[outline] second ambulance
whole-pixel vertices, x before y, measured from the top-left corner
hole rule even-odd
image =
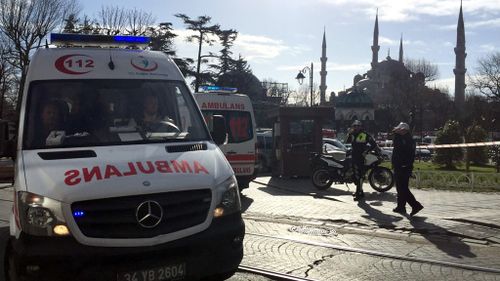
[[[237,89],[224,87],[210,86],[204,86],[201,93],[195,93],[195,98],[210,129],[212,125],[213,116],[218,115],[224,116],[228,133],[228,141],[220,146],[221,149],[230,163],[234,171],[238,181],[238,185],[240,189],[247,188],[256,175],[256,149],[257,139],[255,125],[255,119],[252,104],[250,98],[246,95],[237,93]]]

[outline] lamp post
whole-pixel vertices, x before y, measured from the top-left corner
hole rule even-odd
[[[312,108],[313,104],[313,64],[311,61],[311,65],[310,67],[306,66],[301,70],[299,72],[296,77],[296,80],[297,78],[299,84],[302,85],[303,81],[305,78],[304,74],[308,71],[309,71],[310,85],[310,105]]]

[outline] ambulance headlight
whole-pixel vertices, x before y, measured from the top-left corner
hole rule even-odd
[[[61,236],[58,231],[54,232],[54,229],[66,224],[62,212],[62,205],[59,201],[27,192],[19,192],[17,195],[17,207],[18,209],[16,213],[22,231],[35,236]]]
[[[220,196],[219,203],[214,211],[214,216],[215,218],[224,216],[235,213],[241,211],[241,204],[236,177],[232,176],[226,180],[216,187],[217,192]]]

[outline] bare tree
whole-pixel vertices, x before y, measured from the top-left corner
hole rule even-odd
[[[267,78],[263,80],[262,81],[262,85],[266,92],[266,96],[272,98],[280,99],[280,103],[283,104],[287,104],[290,96],[291,92],[288,87],[288,83],[280,83],[275,80],[271,78]]]
[[[301,106],[312,106],[310,105],[311,97],[310,86],[305,84],[300,86],[298,90],[290,93],[288,99],[288,103],[292,105]],[[316,104],[320,97],[320,92],[316,90],[313,90],[313,105]],[[318,87],[317,83],[313,83],[313,89],[319,88]]]
[[[10,61],[12,58],[12,49],[8,41],[4,40],[3,36],[0,36],[0,119],[4,117],[4,105],[5,97],[14,90],[15,84],[15,72]]]
[[[439,71],[437,65],[433,64],[429,61],[423,58],[419,59],[405,59],[404,63],[408,70],[409,70],[414,73],[418,73],[420,72],[423,74],[425,78],[425,82],[433,81],[439,78]]]
[[[124,9],[117,6],[103,6],[98,14],[98,22],[102,32],[107,35],[116,35],[124,31],[127,20],[127,13]]]
[[[500,52],[496,52],[491,54],[484,58],[478,59],[478,66],[476,70],[477,72],[475,76],[469,76],[470,84],[482,94],[494,101],[500,101]]]
[[[147,32],[149,27],[150,27],[154,24],[155,18],[153,17],[151,12],[148,13],[141,10],[134,9],[128,10],[126,14],[127,25],[126,30],[127,34],[134,35],[143,35]]]
[[[75,13],[76,2],[71,0],[38,0],[34,1],[24,0],[0,0],[0,31],[9,41],[13,48],[13,66],[20,72],[20,78],[19,93],[22,93],[24,89],[24,84],[30,60],[30,53],[41,45],[42,41],[48,33],[55,29],[61,23],[67,13]],[[19,110],[20,101],[17,108]]]

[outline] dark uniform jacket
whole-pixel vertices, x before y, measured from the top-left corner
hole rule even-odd
[[[395,168],[408,168],[412,169],[415,156],[416,145],[410,133],[407,133],[403,135],[395,134],[393,142],[394,149],[392,155],[392,163]]]
[[[349,134],[349,135],[346,142],[351,143],[352,147],[352,155],[353,159],[362,159],[362,154],[363,152],[367,152],[377,147],[377,145],[374,139],[369,134],[364,131],[361,130],[360,132],[354,133]]]

